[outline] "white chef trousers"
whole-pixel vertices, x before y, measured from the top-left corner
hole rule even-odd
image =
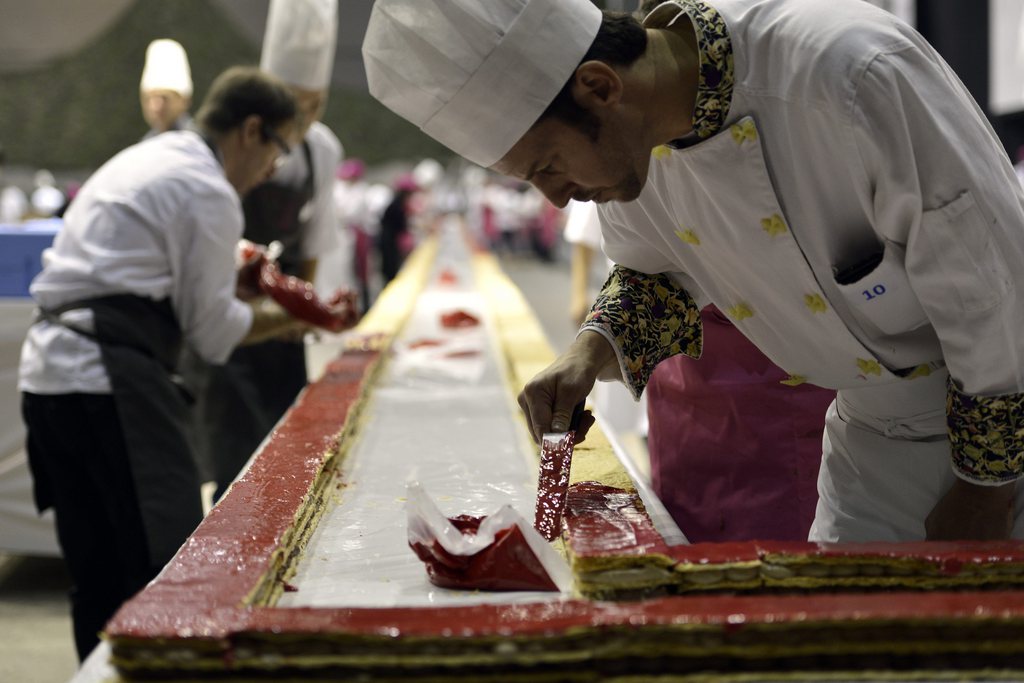
[[[917,541],[925,539],[925,520],[940,498],[950,489],[956,477],[952,469],[945,414],[947,370],[943,369],[928,376],[879,386],[840,390],[827,412],[823,442],[823,459],[818,478],[818,500],[815,518],[809,533],[809,540],[830,542]],[[1024,539],[1024,479],[1018,482],[1013,537]]]

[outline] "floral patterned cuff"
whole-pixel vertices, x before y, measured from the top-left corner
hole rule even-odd
[[[649,275],[615,265],[580,331],[594,330],[609,340],[616,349],[624,381],[636,400],[641,395],[657,364],[666,358],[682,353],[697,359],[702,353],[702,328],[699,310],[692,298],[685,290],[675,285],[665,274]]]
[[[1013,481],[1024,475],[1024,394],[1020,393],[989,397],[982,397],[961,393],[950,378],[947,388],[947,422],[952,449],[953,465],[959,477],[971,482],[984,485],[995,485]]]

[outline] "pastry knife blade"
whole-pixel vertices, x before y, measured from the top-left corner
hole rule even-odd
[[[551,541],[561,534],[561,521],[567,498],[571,462],[576,431],[584,410],[584,401],[575,406],[570,422],[568,431],[545,433],[542,438],[535,515],[534,527],[546,540]]]

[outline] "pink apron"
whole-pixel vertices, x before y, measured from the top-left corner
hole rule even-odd
[[[816,483],[822,452],[822,435],[826,411],[836,392],[807,384],[790,386],[781,382],[790,376],[771,362],[712,305],[702,311],[704,326],[704,352],[700,361],[677,355],[659,364],[648,385],[649,445],[653,487],[691,543],[747,539],[778,540],[806,540],[814,516],[817,498]]]

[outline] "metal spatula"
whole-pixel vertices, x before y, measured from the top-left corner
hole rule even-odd
[[[534,527],[546,540],[551,541],[561,534],[561,521],[567,498],[571,460],[574,446],[575,434],[584,410],[584,402],[575,405],[568,431],[545,433],[542,438]]]

